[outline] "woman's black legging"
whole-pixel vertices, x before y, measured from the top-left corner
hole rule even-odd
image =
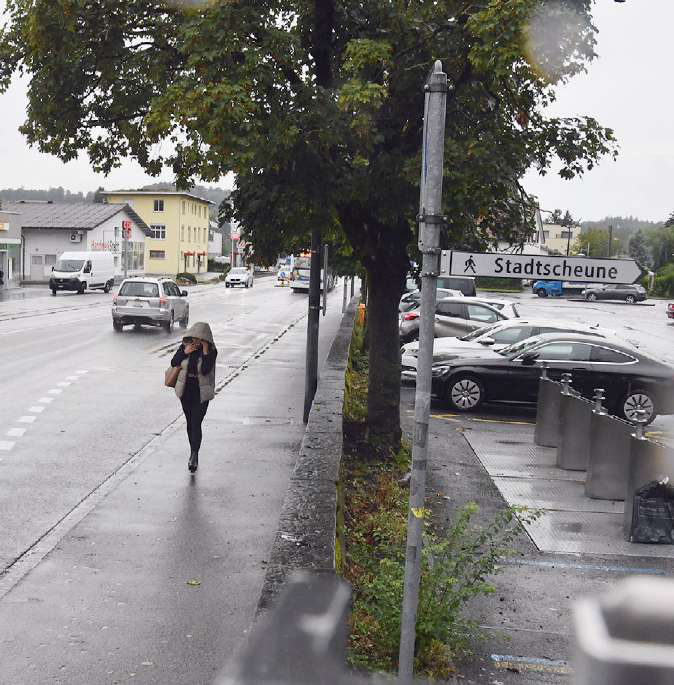
[[[182,408],[186,418],[187,423],[186,427],[191,450],[198,452],[200,448],[202,439],[202,422],[206,414],[209,403],[208,401],[201,403],[197,397],[192,400],[187,400],[181,399]]]

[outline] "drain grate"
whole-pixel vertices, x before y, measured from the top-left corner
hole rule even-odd
[[[496,440],[495,442],[499,444],[510,445],[522,445],[529,444],[522,441],[501,440]]]

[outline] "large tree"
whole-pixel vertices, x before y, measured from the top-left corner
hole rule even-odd
[[[415,239],[423,107],[422,86],[434,59],[440,58],[449,77],[443,208],[449,218],[443,245],[476,248],[498,237],[516,243],[530,228],[533,205],[518,181],[532,165],[545,174],[556,157],[562,178],[575,177],[613,149],[613,133],[588,117],[561,118],[546,116],[545,107],[555,99],[554,88],[582,70],[594,56],[595,29],[591,22],[591,0],[215,0],[208,3],[148,0],[8,0],[9,25],[0,37],[0,89],[17,69],[30,75],[28,119],[21,129],[30,143],[67,161],[85,149],[97,171],[110,171],[125,156],[133,156],[152,174],[169,165],[181,185],[200,179],[214,181],[230,170],[235,173],[234,212],[257,256],[272,259],[280,252],[307,245],[311,226],[320,226],[326,239],[345,246],[364,267],[368,277],[370,364],[369,427],[375,443],[395,446],[400,437],[397,308]]]

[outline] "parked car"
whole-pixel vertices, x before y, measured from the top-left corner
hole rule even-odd
[[[454,297],[441,300],[436,303],[435,323],[434,328],[436,337],[461,336],[481,327],[517,316],[510,307],[506,310],[506,302],[501,302],[504,311],[477,298]],[[415,309],[401,314],[399,331],[401,344],[418,338],[420,318],[420,309]]]
[[[61,253],[53,268],[49,283],[49,287],[54,297],[59,290],[72,291],[82,294],[87,290],[98,289],[108,293],[114,284],[115,271],[113,253],[103,251],[74,251]]]
[[[590,398],[595,388],[602,387],[606,392],[605,405],[609,411],[630,421],[635,421],[639,409],[646,411],[647,422],[651,422],[658,413],[674,414],[674,369],[632,348],[588,335],[559,333],[548,333],[507,347],[496,353],[488,349],[473,356],[440,361],[433,366],[433,393],[445,400],[457,411],[475,410],[484,402],[531,403],[536,402],[541,362],[547,362],[549,377],[558,380],[564,372],[572,373],[573,387],[585,397]]]
[[[601,328],[597,325],[590,325],[569,321],[553,321],[515,318],[480,328],[462,337],[445,337],[434,340],[433,363],[448,359],[468,357],[487,348],[497,352],[511,345],[542,334],[560,332],[585,334],[601,339],[612,340],[620,344],[638,348],[638,344],[621,338],[616,331]],[[416,378],[417,363],[419,343],[415,341],[404,345],[402,349],[402,377],[410,380]]]
[[[551,280],[537,280],[532,283],[532,291],[540,297],[557,296],[579,294],[587,287],[594,284],[590,284],[583,282]]]
[[[609,285],[597,285],[587,288],[582,291],[582,295],[587,301],[606,300],[622,300],[629,304],[633,304],[640,301],[647,299],[647,292],[643,286],[636,284],[611,284]]]
[[[475,277],[460,276],[439,276],[437,279],[437,288],[454,290],[458,290],[463,293],[464,296],[469,297],[476,296],[476,292]]]
[[[253,279],[254,281],[253,273],[245,267],[235,267],[230,270],[225,279],[225,286],[226,288],[238,286],[242,286],[246,288],[253,287]]]
[[[166,278],[137,277],[125,279],[120,286],[118,293],[113,296],[112,313],[113,327],[115,331],[121,332],[124,325],[133,324],[138,327],[142,325],[160,326],[170,333],[176,321],[183,329],[189,325],[189,304],[186,299],[188,294],[186,290],[181,291],[175,282]]]
[[[419,307],[421,298],[421,291],[417,289],[403,295],[399,304],[399,312],[405,312]],[[456,290],[442,289],[438,288],[436,292],[436,299],[439,300],[448,297],[463,297],[463,295],[460,291]]]
[[[667,309],[667,314],[668,318],[673,319],[674,319],[674,303],[669,303]]]

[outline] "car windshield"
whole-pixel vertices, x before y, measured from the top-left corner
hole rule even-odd
[[[135,282],[127,282],[123,283],[118,293],[120,296],[135,297],[158,297],[159,295],[158,285],[156,283],[133,281]]]
[[[463,341],[472,341],[486,334],[490,333],[494,333],[502,328],[502,324],[493,324],[488,326],[482,327],[475,330],[460,338],[459,339]]]
[[[295,269],[310,269],[310,257],[299,257],[295,259]]]
[[[84,264],[84,260],[59,259],[56,263],[55,267],[55,271],[66,272],[79,272]]]
[[[541,337],[533,337],[531,338],[527,338],[521,341],[508,346],[499,351],[497,353],[507,357],[513,357],[518,355],[525,351],[528,347],[533,346],[541,342]]]
[[[242,275],[247,273],[247,269],[240,267],[236,267],[238,268],[233,268],[230,273],[238,275]]]

